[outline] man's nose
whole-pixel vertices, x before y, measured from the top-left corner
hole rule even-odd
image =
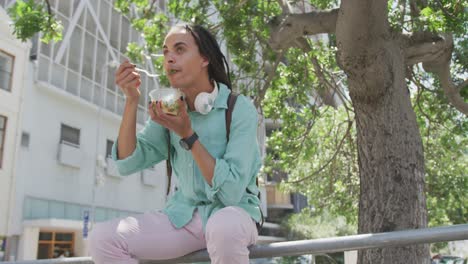
[[[175,59],[173,55],[172,54],[168,54],[166,57],[167,64],[168,63],[172,64],[175,63]]]

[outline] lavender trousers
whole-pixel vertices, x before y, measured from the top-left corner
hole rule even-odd
[[[256,225],[252,218],[242,208],[230,206],[219,210],[209,218],[204,233],[201,218],[196,210],[191,221],[184,228],[176,229],[165,214],[158,212],[150,212],[122,219],[117,219],[102,223],[98,223],[89,234],[89,249],[95,264],[137,264],[139,259],[160,260],[176,258],[198,250],[206,248],[213,263],[234,264],[249,263],[249,253],[248,246],[255,244],[258,238]]]

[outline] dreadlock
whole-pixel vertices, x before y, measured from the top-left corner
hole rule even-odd
[[[174,28],[181,28],[185,29],[190,32],[194,39],[198,47],[200,54],[208,59],[209,63],[208,68],[208,72],[210,80],[214,80],[226,84],[229,89],[232,89],[231,85],[231,81],[229,67],[226,58],[222,52],[220,48],[218,43],[215,38],[208,30],[203,27],[199,25],[189,24],[180,24],[173,27]]]

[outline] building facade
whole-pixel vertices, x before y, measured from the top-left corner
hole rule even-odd
[[[25,260],[88,255],[86,236],[93,223],[110,219],[162,208],[165,204],[167,179],[164,161],[145,171],[121,178],[109,156],[112,144],[117,137],[125,101],[124,95],[115,84],[114,75],[115,67],[126,58],[124,54],[128,43],[133,42],[145,45],[140,33],[131,27],[129,20],[114,9],[112,0],[49,0],[52,10],[64,26],[62,42],[45,44],[39,41],[40,35],[36,36],[29,45],[21,43],[12,36],[0,36],[0,59],[14,57],[14,69],[7,71],[14,86],[13,93],[0,90],[0,117],[7,116],[6,144],[0,145],[5,151],[3,163],[8,165],[0,170],[0,236],[4,260]],[[142,74],[141,97],[137,117],[137,130],[141,129],[148,116],[146,109],[150,91],[159,87],[158,80]],[[0,0],[0,11],[2,15],[2,35],[9,27],[9,18],[5,10],[14,4],[15,0]],[[264,155],[265,127],[260,121],[258,137]],[[261,187],[263,212],[267,213],[265,188]],[[165,1],[161,0],[155,5],[159,12],[165,12]],[[148,60],[146,66],[138,65],[153,74],[152,63]],[[0,137],[5,127],[0,118]]]
[[[5,10],[15,1],[1,0],[0,5],[1,18],[0,55],[1,76],[0,81],[0,159],[2,163],[0,170],[0,232],[5,260],[22,260],[87,255],[86,240],[87,231],[93,227],[91,223],[162,208],[165,202],[166,179],[165,164],[161,163],[150,169],[124,178],[119,175],[109,158],[110,148],[117,136],[124,105],[124,96],[115,84],[114,78],[115,66],[125,59],[124,55],[128,42],[144,43],[140,34],[131,27],[128,19],[113,9],[112,2],[107,0],[93,1],[85,0],[49,1],[56,16],[64,24],[63,40],[57,43],[44,44],[34,37],[31,49],[11,36],[8,17]],[[141,97],[138,114],[138,129],[141,129],[147,117],[146,107],[149,91],[159,87],[158,81],[142,74]],[[146,71],[155,72],[149,65]]]
[[[12,34],[11,29],[8,23],[9,18],[5,10],[0,8],[0,49],[0,259],[3,257],[6,245],[6,239],[10,225],[8,219],[11,211],[14,197],[16,166],[18,159],[21,120],[21,109],[23,94],[24,81],[28,74],[27,69],[29,50],[31,45],[29,42],[23,43],[15,38]]]

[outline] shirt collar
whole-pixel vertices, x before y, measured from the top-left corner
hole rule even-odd
[[[228,97],[231,92],[225,84],[220,82],[217,82],[218,86],[218,94],[216,98],[214,103],[213,108],[222,108],[227,109],[227,101]]]

